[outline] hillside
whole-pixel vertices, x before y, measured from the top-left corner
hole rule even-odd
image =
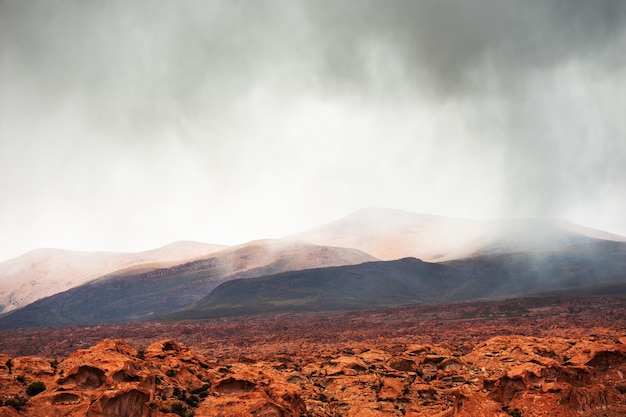
[[[370,262],[358,265],[314,269],[280,274],[245,280],[233,280],[219,286],[200,301],[182,310],[166,315],[166,319],[192,319],[222,316],[255,314],[267,312],[294,311],[322,311],[367,308],[376,306],[399,305],[417,301],[426,302],[441,301],[442,295],[464,281],[463,274],[448,266],[423,262],[414,258],[406,258],[401,260],[390,261]]]
[[[86,252],[57,249],[36,249],[16,258],[0,263],[0,314],[9,312],[39,299],[61,292],[117,270],[145,264],[166,264],[171,265],[206,255],[219,250],[223,250],[226,246],[196,242],[181,241],[148,251],[133,253],[99,252]]]
[[[195,304],[165,316],[171,320],[290,311],[320,311],[367,308],[410,303],[434,303],[480,299],[496,299],[537,295],[548,292],[564,295],[581,293],[598,294],[626,293],[626,243],[602,241],[576,245],[551,251],[520,252],[509,254],[487,255],[444,263],[426,263],[413,258],[392,261],[374,262],[357,265],[301,271],[245,280],[234,280],[221,285]]]
[[[356,250],[341,248],[332,248],[296,242],[266,240],[253,242],[217,252],[208,257],[168,267],[132,268],[122,270],[28,305],[0,318],[0,328],[51,326],[143,320],[158,316],[196,301],[208,293],[219,284],[229,279],[258,276],[321,266],[332,266],[373,261],[373,257]]]

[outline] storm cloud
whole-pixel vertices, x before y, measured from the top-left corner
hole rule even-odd
[[[232,244],[263,237],[277,237],[344,215],[363,206],[381,206],[462,217],[557,217],[626,235],[626,54],[626,2],[616,1],[372,1],[178,1],[0,1],[0,260],[39,246],[128,250],[146,249],[181,238]]]

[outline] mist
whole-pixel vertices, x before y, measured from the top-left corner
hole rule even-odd
[[[617,1],[362,1],[358,2],[302,1],[182,1],[0,1],[0,261],[40,246],[87,250],[144,250],[182,239],[227,244],[287,235],[343,216],[362,207],[377,206],[476,219],[524,217],[560,218],[626,236],[626,53],[626,3]]]

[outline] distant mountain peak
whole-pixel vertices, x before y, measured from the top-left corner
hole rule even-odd
[[[356,248],[384,260],[391,260],[407,257],[413,257],[429,261],[439,262],[487,253],[497,253],[533,249],[555,248],[597,239],[619,241],[626,241],[626,238],[597,230],[583,227],[570,222],[529,218],[491,220],[479,221],[375,207],[368,207],[356,211],[341,219],[288,237],[318,244]]]

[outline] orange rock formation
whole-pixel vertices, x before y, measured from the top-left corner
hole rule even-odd
[[[317,314],[283,315],[223,319],[205,322],[141,323],[0,332],[0,379],[0,417],[87,416],[324,416],[328,417],[385,416],[501,416],[623,417],[626,413],[626,298],[601,298],[516,300]]]
[[[326,348],[316,352],[304,352],[301,357],[272,356],[244,357],[223,361],[204,358],[172,340],[159,341],[139,352],[122,340],[106,340],[88,349],[77,351],[58,363],[35,357],[0,357],[0,400],[7,404],[0,408],[0,416],[110,416],[153,417],[169,415],[192,416],[399,416],[616,416],[626,415],[626,345],[618,340],[577,340],[520,336],[498,336],[479,344],[466,354],[436,345],[409,345],[404,351],[395,353],[375,348]],[[28,397],[28,385],[42,381],[46,390]]]

